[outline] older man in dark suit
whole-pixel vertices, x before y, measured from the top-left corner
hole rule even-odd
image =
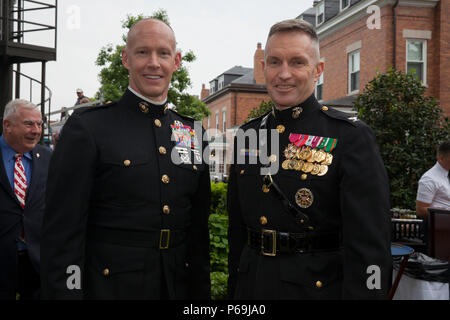
[[[0,295],[0,299],[15,299],[18,292],[20,299],[36,299],[39,289],[40,231],[44,208],[44,201],[45,185],[51,153],[49,149],[38,145],[42,132],[42,119],[41,114],[34,104],[24,100],[13,100],[6,106],[3,120],[4,132],[0,139]]]

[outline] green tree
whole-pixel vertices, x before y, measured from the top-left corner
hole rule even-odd
[[[415,203],[418,181],[423,174],[436,163],[436,147],[444,140],[450,136],[450,124],[449,119],[445,117],[435,98],[425,95],[425,88],[414,74],[406,74],[391,69],[385,74],[379,73],[366,87],[363,94],[359,96],[355,104],[355,108],[360,119],[366,122],[373,129],[389,176],[391,192],[391,206],[406,209],[415,209]]]
[[[97,57],[96,65],[103,67],[99,75],[103,96],[106,101],[118,101],[127,88],[129,83],[128,71],[122,64],[121,54],[126,42],[127,34],[124,34],[122,38],[123,44],[119,45],[115,45],[109,44],[101,49]],[[168,101],[172,104],[176,106],[177,111],[181,114],[193,117],[197,120],[201,120],[209,115],[210,113],[205,104],[201,102],[198,98],[187,93],[186,91],[192,84],[186,64],[191,63],[197,58],[191,50],[182,55],[182,62],[180,67],[173,75],[168,95]],[[136,16],[128,15],[126,19],[122,22],[122,27],[127,33],[134,24],[139,21],[146,18],[152,18],[159,19],[170,25],[168,16],[166,10],[160,9],[153,14],[152,16],[148,17],[141,14]],[[98,91],[97,98],[100,95]]]
[[[274,105],[273,101],[271,100],[267,101],[269,102],[262,101],[260,105],[251,110],[248,117],[246,122],[250,121],[252,119],[256,118],[265,114],[269,112],[273,109]]]

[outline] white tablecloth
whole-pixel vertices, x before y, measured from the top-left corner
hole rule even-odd
[[[393,299],[396,300],[449,300],[449,283],[431,282],[415,279],[403,274]],[[395,277],[397,276],[397,272],[394,269],[393,276],[393,281],[395,281]]]

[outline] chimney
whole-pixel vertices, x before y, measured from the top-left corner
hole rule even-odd
[[[202,84],[201,99],[202,101],[210,95],[210,90],[206,89],[206,88],[205,84]]]
[[[261,63],[264,59],[264,50],[262,49],[262,45],[263,44],[259,43],[257,45],[257,49],[254,56],[254,79],[256,82],[256,84],[265,84],[265,81],[263,68]]]

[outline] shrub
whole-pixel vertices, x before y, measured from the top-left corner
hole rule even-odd
[[[211,277],[212,295],[212,299],[216,300],[225,299],[227,295],[228,261],[228,241],[227,237],[228,229],[228,215],[226,209],[226,204],[227,184],[223,183],[211,183],[211,214],[209,219],[210,239]]]
[[[438,145],[450,135],[450,126],[449,119],[445,117],[435,98],[425,96],[425,88],[416,78],[413,74],[406,74],[391,69],[385,74],[379,73],[366,87],[363,94],[359,96],[355,104],[359,118],[367,123],[374,131],[389,178],[391,191],[391,207],[410,209],[415,208],[415,203],[418,181],[422,175],[436,163],[436,150]]]

